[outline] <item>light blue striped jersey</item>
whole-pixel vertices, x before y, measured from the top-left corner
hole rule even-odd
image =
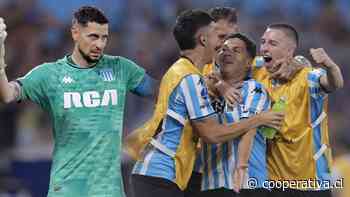
[[[167,112],[167,115],[162,124],[162,131],[154,138],[167,148],[175,152],[179,145],[183,130],[183,124],[186,119],[194,120],[204,118],[215,114],[215,113],[210,103],[208,92],[203,79],[198,75],[191,74],[184,77],[178,86],[174,90],[170,96]],[[175,182],[175,163],[172,157],[160,151],[156,148],[150,145],[149,145],[142,160],[137,161],[133,169],[133,174],[136,174],[163,178]]]
[[[238,138],[224,143],[214,144],[202,143],[202,152],[201,156],[202,164],[202,190],[209,190],[221,188],[233,189],[233,184],[232,179],[238,156],[237,150],[240,138]],[[219,113],[218,120],[221,124],[232,124],[239,121],[240,119],[247,118],[270,108],[270,100],[266,91],[262,85],[253,79],[251,79],[244,81],[241,93],[242,95],[242,103],[233,108],[232,108],[225,104],[223,113]],[[261,183],[267,179],[266,154],[266,140],[258,131],[254,141],[248,167],[249,176],[262,180]]]
[[[320,82],[320,77],[326,75],[326,70],[318,68],[320,69],[314,69],[308,73],[308,82],[309,90],[311,97],[311,122],[315,122],[321,115],[324,109],[324,101],[327,96],[326,92],[322,88]],[[317,173],[317,178],[320,180],[325,180],[327,181],[332,180],[330,172],[330,167],[324,154],[323,154],[317,159],[316,163]],[[313,128],[313,137],[315,155],[321,148],[322,146],[322,137],[321,139],[322,133],[321,124],[319,124]]]

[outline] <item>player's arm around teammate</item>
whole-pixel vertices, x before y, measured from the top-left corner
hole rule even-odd
[[[268,112],[264,112],[253,117],[248,119],[243,120],[237,124],[231,126],[227,126],[221,125],[217,123],[217,119],[213,117],[210,117],[194,121],[192,121],[192,125],[194,129],[199,135],[203,141],[210,143],[219,143],[224,142],[237,137],[253,129],[263,125],[274,128],[278,130],[280,129],[284,116],[283,113],[279,113],[270,111]]]
[[[238,103],[241,102],[242,98],[239,90],[242,84],[233,86],[224,81],[217,72],[212,72],[206,76],[206,82],[208,86],[209,92],[213,94],[223,96],[226,102],[231,106],[233,106]],[[284,62],[280,64],[278,69],[270,75],[273,77],[276,77],[285,81],[289,80],[299,71],[303,68],[311,66],[309,60],[304,57],[299,55],[293,58],[284,60]],[[254,59],[253,66],[259,64],[257,58]]]

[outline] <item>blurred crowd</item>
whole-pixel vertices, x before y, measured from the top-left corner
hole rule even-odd
[[[335,155],[350,153],[350,135],[347,130],[350,126],[349,118],[350,114],[346,103],[350,98],[350,91],[346,91],[350,82],[346,77],[350,70],[349,64],[350,44],[350,0],[286,0],[282,1],[276,0],[191,0],[149,0],[145,1],[129,0],[62,0],[58,1],[48,0],[0,0],[0,17],[4,18],[7,25],[8,36],[6,42],[6,59],[8,66],[7,71],[10,81],[22,76],[35,66],[44,62],[52,61],[70,53],[73,45],[70,34],[71,17],[74,10],[83,5],[94,5],[102,9],[110,19],[111,30],[109,42],[106,53],[128,57],[146,69],[151,76],[160,79],[166,70],[178,56],[178,51],[171,33],[172,26],[178,13],[188,8],[201,8],[206,9],[216,6],[231,6],[237,8],[239,15],[239,24],[242,31],[248,33],[258,43],[266,25],[270,23],[281,22],[287,22],[295,26],[300,33],[301,45],[298,53],[310,59],[309,48],[324,47],[329,55],[341,66],[345,81],[345,88],[331,95],[329,99],[330,116],[329,120],[331,137]],[[4,106],[0,104],[0,197],[5,194],[23,196],[44,197],[47,189],[51,153],[53,142],[49,117],[36,106],[27,102]],[[141,124],[150,114],[152,107],[152,101],[140,99],[130,94],[127,101],[127,109],[125,119],[125,134]],[[128,159],[123,162],[128,164]]]

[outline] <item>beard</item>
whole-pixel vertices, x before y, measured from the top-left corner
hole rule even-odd
[[[98,62],[100,58],[96,59],[89,58],[91,57],[89,56],[82,51],[80,47],[78,47],[78,50],[81,55],[85,61],[89,63],[90,64]]]

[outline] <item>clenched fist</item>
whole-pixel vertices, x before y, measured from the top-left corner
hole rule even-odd
[[[335,64],[331,58],[328,55],[323,48],[319,48],[315,49],[311,48],[310,51],[310,53],[315,62],[324,66],[328,68],[329,68],[335,65]]]
[[[6,27],[5,22],[4,24],[4,19],[0,17],[0,69],[2,69],[6,67],[5,60],[4,61],[5,55],[5,48],[4,43],[7,36]]]

